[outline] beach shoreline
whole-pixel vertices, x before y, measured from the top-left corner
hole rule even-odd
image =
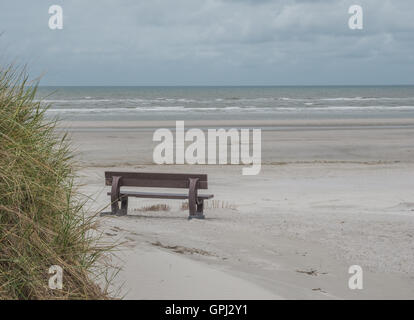
[[[295,129],[298,128],[329,128],[333,129],[338,128],[349,128],[362,127],[366,128],[385,127],[410,127],[414,126],[414,119],[410,118],[387,118],[377,119],[363,118],[354,119],[338,118],[331,119],[286,119],[280,120],[276,119],[264,120],[257,120],[253,119],[247,120],[185,120],[186,127],[193,127],[202,128],[207,127],[211,128],[218,127],[251,127],[280,129],[287,128]],[[120,120],[94,121],[87,120],[79,121],[63,121],[58,122],[58,129],[73,130],[75,131],[85,129],[132,129],[147,128],[151,129],[156,128],[175,128],[177,122],[173,120],[157,120],[125,121]]]

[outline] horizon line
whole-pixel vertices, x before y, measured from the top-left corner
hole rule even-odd
[[[319,84],[315,85],[307,84],[283,85],[57,85],[59,84],[51,85],[40,85],[39,83],[38,87],[399,87],[408,86],[406,87],[414,86],[414,84],[334,84],[336,85],[328,84]]]

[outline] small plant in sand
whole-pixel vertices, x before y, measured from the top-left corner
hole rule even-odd
[[[204,201],[204,208],[207,209],[224,209],[237,210],[237,205],[232,203],[227,202],[229,201],[217,200],[207,200],[209,201]],[[183,202],[180,207],[181,211],[182,209],[183,211],[188,210],[188,202]]]
[[[65,135],[59,139],[54,129],[56,122],[45,120],[46,106],[34,99],[38,83],[30,85],[24,72],[18,72],[13,68],[0,69],[0,299],[103,299],[108,297],[106,291],[96,284],[97,278],[102,279],[106,269],[99,261],[107,251],[108,247],[100,246],[92,236],[94,232],[92,219],[85,216],[82,208],[84,204],[75,188],[72,157]],[[48,271],[52,265],[59,265],[63,270],[63,289],[51,289],[48,285],[49,276]]]
[[[142,206],[144,207],[134,209],[134,211],[142,211],[146,212],[151,211],[170,211],[170,206],[166,204],[153,204],[155,205]]]

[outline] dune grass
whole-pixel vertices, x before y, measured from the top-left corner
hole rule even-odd
[[[0,70],[0,299],[104,299],[109,297],[105,289],[96,284],[97,280],[106,270],[100,262],[109,248],[99,245],[95,236],[92,218],[86,217],[83,211],[84,202],[77,192],[74,182],[75,175],[72,156],[66,137],[58,137],[55,131],[56,121],[45,120],[45,111],[48,106],[34,99],[38,83],[30,84],[24,71],[18,71],[11,66]],[[53,290],[48,287],[49,276],[48,271],[51,265],[59,265],[63,270],[63,288]]]

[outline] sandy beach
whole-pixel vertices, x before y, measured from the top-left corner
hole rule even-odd
[[[289,121],[271,123],[261,122],[226,123],[232,127],[262,126],[262,170],[258,176],[242,176],[240,165],[152,165],[152,127],[168,127],[167,123],[112,122],[89,123],[75,122],[61,124],[70,134],[81,167],[80,180],[82,192],[91,197],[90,211],[108,210],[109,198],[105,193],[110,189],[104,186],[104,171],[118,169],[126,171],[208,173],[209,192],[215,195],[214,201],[208,202],[205,220],[187,220],[188,211],[181,208],[182,200],[130,199],[128,217],[98,217],[105,240],[122,243],[112,263],[122,267],[114,283],[113,291],[121,286],[120,296],[130,299],[367,299],[414,299],[414,203],[413,178],[414,127],[412,121],[402,119],[385,121],[349,121],[335,120],[331,123],[313,123]],[[363,270],[363,290],[350,290],[348,286],[349,275],[348,270],[351,265],[360,265]],[[145,211],[144,207],[153,204],[168,204],[170,211]],[[198,123],[198,127],[210,127],[211,123]],[[188,122],[188,128],[196,125]]]

